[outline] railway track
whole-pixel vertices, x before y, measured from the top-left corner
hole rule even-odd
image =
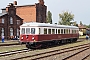
[[[14,43],[12,44],[0,44],[0,46],[8,46],[17,45],[21,45],[18,43]]]
[[[77,60],[83,60],[86,59],[86,57],[88,57],[88,55],[90,55],[90,52],[89,52],[90,48],[89,47],[86,47],[86,48],[80,51],[75,53],[61,60],[73,60],[74,59],[76,60],[77,59]],[[86,56],[85,54],[87,54]],[[82,55],[81,55],[82,54]],[[85,55],[85,56],[84,56]]]
[[[9,46],[16,45],[20,45],[20,44],[17,40],[17,43],[12,43],[11,45],[8,41],[8,43],[0,44],[0,46]],[[80,42],[84,40],[86,38],[81,38],[76,41],[79,42]],[[13,40],[13,42],[14,42],[14,41]]]
[[[17,50],[13,51],[5,52],[0,53],[0,57],[5,56],[11,55],[15,54],[20,53],[31,51],[31,49],[20,49],[22,50]]]
[[[20,60],[25,59],[27,59],[25,60],[29,59],[33,60],[42,59],[52,56],[63,54],[69,52],[77,50],[81,50],[78,52],[83,51],[87,49],[89,49],[89,44],[83,44],[85,45],[81,45],[67,48],[62,49],[58,49],[45,52],[39,53],[32,55],[22,56],[17,58],[17,57],[10,59],[13,60],[17,60],[22,59]],[[62,59],[64,59],[63,57]],[[9,53],[9,55],[10,55],[10,54]],[[66,58],[65,57],[65,59],[66,59]]]

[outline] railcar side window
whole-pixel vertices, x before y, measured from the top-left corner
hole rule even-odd
[[[55,29],[52,29],[52,34],[55,34]]]
[[[61,29],[61,34],[63,34],[63,29]]]
[[[22,28],[21,30],[21,34],[25,34],[25,28]]]
[[[69,35],[70,33],[70,28],[69,30]]]
[[[67,28],[65,33],[68,34],[68,30]]]
[[[58,29],[58,34],[60,34],[60,29]]]
[[[48,34],[51,34],[51,29],[48,29]]]
[[[26,34],[30,34],[30,28],[26,28]]]
[[[75,30],[72,30],[72,33],[76,33]]]
[[[64,30],[64,35],[65,33],[65,28]]]
[[[44,28],[44,34],[47,34],[47,30],[48,29]]]
[[[40,33],[40,27],[39,29],[39,35]]]
[[[31,34],[35,34],[35,28],[31,28]]]
[[[56,30],[56,35],[57,33],[57,28]]]

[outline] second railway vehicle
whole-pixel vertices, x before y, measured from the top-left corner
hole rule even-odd
[[[29,48],[38,48],[44,45],[52,44],[53,43],[57,44],[69,42],[73,42],[77,41],[77,40],[79,37],[79,28],[75,26],[60,25],[45,23],[41,23],[31,22],[29,23],[25,23],[20,26],[20,42],[25,42],[26,43],[26,47]]]

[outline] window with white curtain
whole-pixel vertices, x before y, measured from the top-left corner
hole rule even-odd
[[[13,24],[13,19],[14,18],[10,17],[10,24]]]
[[[2,28],[1,31],[1,35],[4,36],[4,28]]]
[[[17,25],[21,24],[20,23],[20,20],[17,20]]]
[[[10,36],[13,36],[13,28],[10,28]]]
[[[17,29],[17,36],[19,36],[19,29]]]
[[[4,23],[4,18],[2,18],[2,23]]]

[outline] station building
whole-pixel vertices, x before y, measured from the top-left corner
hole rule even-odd
[[[19,29],[21,29],[18,27],[24,23],[29,22],[36,22],[45,23],[46,21],[46,16],[47,6],[44,5],[44,1],[43,0],[39,0],[39,3],[36,3],[32,5],[20,5],[22,6],[17,5],[17,1],[12,2],[14,3],[8,3],[10,4],[6,6],[8,7],[6,7],[0,10],[2,10],[2,13],[0,13],[0,39],[2,35],[3,36],[4,35],[6,39],[11,39],[16,37],[20,35]]]

